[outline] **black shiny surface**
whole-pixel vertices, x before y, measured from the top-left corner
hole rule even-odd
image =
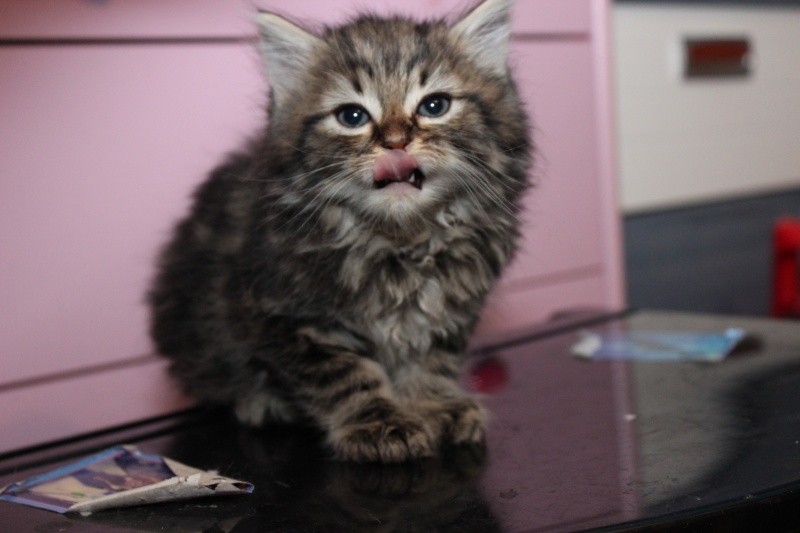
[[[482,349],[469,363],[465,385],[481,390],[493,415],[486,450],[451,449],[439,460],[392,466],[339,464],[326,459],[314,432],[274,426],[256,432],[234,425],[223,412],[201,411],[0,459],[0,485],[26,478],[107,446],[126,442],[200,468],[212,469],[256,484],[253,495],[184,502],[102,512],[86,518],[66,516],[0,501],[1,531],[124,531],[397,532],[453,531],[466,532],[619,530],[628,531],[800,531],[800,323],[647,312],[587,325],[591,330],[717,330],[740,326],[752,335],[741,351],[720,364],[587,362],[574,359],[568,352],[580,327],[558,328]]]

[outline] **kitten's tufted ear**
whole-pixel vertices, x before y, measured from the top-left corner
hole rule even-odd
[[[312,34],[279,16],[268,12],[259,12],[256,17],[256,21],[259,27],[260,41],[260,47],[274,98],[279,103],[294,90],[308,67],[314,48],[321,40]]]
[[[453,26],[450,31],[465,41],[470,51],[481,66],[502,75],[507,72],[508,45],[510,34],[510,16],[513,0],[484,0]]]

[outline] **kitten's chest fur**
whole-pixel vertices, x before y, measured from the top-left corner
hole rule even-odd
[[[447,209],[434,217],[435,223],[426,225],[411,242],[399,244],[389,237],[355,229],[343,233],[341,241],[333,240],[324,247],[345,247],[335,282],[340,297],[336,311],[356,330],[371,340],[376,352],[373,356],[390,371],[405,361],[429,354],[436,345],[453,338],[463,339],[472,329],[485,295],[491,287],[495,276],[490,265],[494,262],[500,264],[506,261],[507,251],[484,242],[473,228],[457,214],[458,209]],[[494,259],[487,262],[487,255]]]

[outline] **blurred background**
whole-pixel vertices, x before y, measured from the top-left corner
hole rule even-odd
[[[773,276],[773,234],[775,222],[782,217],[800,217],[800,5],[796,2],[690,2],[626,1],[613,4],[613,22],[619,187],[625,237],[625,257],[629,302],[631,306],[765,316],[770,313]],[[692,59],[702,70],[688,72]],[[703,45],[692,52],[687,48],[693,43]]]

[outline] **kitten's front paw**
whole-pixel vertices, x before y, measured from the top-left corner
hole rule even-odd
[[[436,448],[436,442],[421,419],[392,408],[377,417],[366,411],[355,416],[352,421],[331,432],[331,442],[337,459],[362,463],[369,462],[394,463],[404,462],[433,456]]]
[[[485,442],[485,429],[488,417],[486,411],[475,398],[468,397],[444,401],[432,414],[434,419],[438,422],[443,439],[446,443],[458,445],[478,445],[482,446]]]

